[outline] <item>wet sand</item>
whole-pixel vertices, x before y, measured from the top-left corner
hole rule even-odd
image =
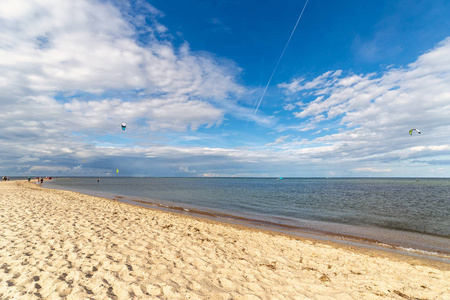
[[[0,182],[0,299],[83,299],[87,298],[100,299],[285,299],[450,299],[450,265],[392,254],[387,252],[365,249],[309,239],[296,238],[280,234],[145,208],[102,198],[66,191],[45,189],[24,181]]]

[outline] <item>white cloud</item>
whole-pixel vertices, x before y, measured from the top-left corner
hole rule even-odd
[[[372,130],[379,129],[388,129],[401,124],[406,127],[415,125],[424,127],[428,124],[441,125],[449,112],[450,106],[449,96],[450,90],[448,83],[450,79],[450,39],[446,39],[435,48],[419,57],[417,61],[404,68],[392,69],[377,77],[373,74],[357,76],[353,75],[337,80],[333,77],[324,83],[323,79],[329,77],[330,71],[310,82],[306,82],[296,90],[310,89],[319,93],[323,92],[322,86],[328,86],[327,98],[320,97],[309,103],[299,111],[293,113],[298,118],[314,117],[325,112],[327,119],[342,117],[342,124],[349,126],[362,126]],[[279,85],[291,92],[290,84]],[[321,82],[320,87],[314,82]],[[299,80],[293,80],[294,84]]]
[[[404,68],[392,68],[381,74],[369,74],[351,75],[342,78],[330,76],[334,72],[330,71],[308,82],[303,78],[291,80],[293,82],[278,85],[289,94],[306,90],[310,94],[322,95],[309,103],[299,95],[302,106],[287,106],[288,110],[300,121],[298,128],[315,129],[320,122],[333,121],[336,125],[329,135],[325,135],[311,140],[333,145],[333,152],[328,152],[337,161],[367,161],[372,160],[380,162],[412,160],[419,158],[429,160],[438,156],[450,157],[450,136],[449,132],[450,100],[450,38],[448,38]],[[422,129],[422,135],[409,136],[408,131],[412,128]],[[303,149],[302,154],[308,153],[309,149]],[[377,171],[391,169],[372,168]],[[353,170],[370,170],[361,168],[353,168]]]
[[[373,74],[361,76],[354,75],[337,80],[333,78],[324,83],[322,78],[328,78],[330,71],[319,77],[310,82],[317,82],[319,78],[323,86],[328,85],[330,89],[326,97],[320,97],[309,103],[299,111],[294,112],[295,116],[299,118],[315,117],[324,112],[329,120],[338,116],[342,116],[342,124],[349,126],[359,126],[373,130],[388,130],[394,126],[401,125],[407,127],[414,125],[425,127],[431,123],[433,128],[444,125],[450,109],[450,88],[448,84],[450,77],[450,39],[446,39],[434,49],[420,56],[418,60],[405,68],[391,69],[377,78]],[[309,82],[305,82],[301,89],[308,89]],[[315,90],[321,90],[319,86],[313,84]],[[285,89],[289,84],[279,85]]]
[[[303,78],[294,79],[291,83],[283,83],[278,85],[279,88],[284,88],[288,94],[296,93],[303,90],[307,90],[317,88],[324,88],[331,85],[335,82],[337,77],[341,75],[342,70],[338,70],[336,71],[329,71],[321,75],[313,80],[308,82],[303,82],[306,80]]]
[[[285,105],[284,108],[285,110],[290,111],[294,110],[295,109],[295,105],[291,103],[289,103]]]
[[[38,0],[6,0],[0,2],[0,87],[0,118],[5,125],[0,133],[0,169],[24,173],[43,171],[66,172],[75,171],[79,174],[95,174],[100,169],[111,168],[104,160],[125,155],[129,161],[141,156],[154,160],[158,152],[144,150],[164,140],[171,143],[164,135],[157,136],[158,132],[187,132],[219,125],[223,120],[226,113],[244,113],[232,96],[238,95],[246,90],[235,81],[241,70],[233,62],[219,58],[205,52],[192,52],[187,43],[178,48],[171,44],[172,39],[167,28],[156,20],[162,17],[162,13],[146,2],[72,1]],[[119,126],[124,121],[128,123],[127,131],[123,133]],[[163,160],[170,159],[171,153],[162,152]],[[85,157],[87,163],[79,164]],[[133,11],[135,5],[140,6]]]
[[[381,173],[392,172],[392,170],[390,169],[382,169],[367,167],[363,167],[365,168],[356,168],[351,170],[351,171],[358,172],[364,172],[377,173]]]
[[[234,82],[240,70],[232,63],[205,53],[192,53],[186,43],[178,50],[169,41],[157,37],[168,30],[155,19],[163,14],[145,2],[145,19],[126,12],[127,7],[121,7],[122,11],[110,2],[99,1],[5,0],[0,3],[0,90],[0,118],[7,126],[0,131],[1,147],[0,152],[8,153],[8,144],[13,149],[23,152],[21,163],[35,163],[43,154],[44,142],[60,146],[46,152],[74,155],[83,149],[90,149],[90,145],[106,144],[106,138],[100,141],[93,138],[118,135],[112,128],[119,128],[120,122],[127,121],[129,132],[185,131],[218,125],[224,120],[224,113],[238,111],[236,103],[228,97],[243,92],[244,88]],[[149,35],[145,43],[136,39],[142,33]],[[101,93],[111,91],[118,97],[101,96]],[[118,145],[117,138],[113,137],[113,145]],[[148,19],[152,19],[152,25],[147,24]],[[151,136],[139,140],[148,140]]]
[[[286,139],[289,138],[289,135],[285,135],[287,136],[281,136],[276,139],[273,143],[269,143],[265,145],[266,147],[269,146],[273,146],[277,145],[284,144]]]
[[[180,166],[179,168],[178,166],[178,171],[182,173],[188,173],[186,174],[192,173],[190,174],[195,173],[196,173],[196,170],[190,170],[189,167],[184,166]]]
[[[170,93],[176,95],[192,95],[198,97],[222,99],[233,93],[241,93],[244,89],[234,82],[234,77],[240,70],[228,61],[218,60],[205,53],[192,53],[187,44],[177,50],[167,41],[159,40],[153,36],[144,46],[136,41],[137,29],[127,21],[118,9],[108,2],[98,1],[53,1],[49,0],[31,1],[22,0],[18,5],[15,1],[2,1],[0,8],[0,37],[2,41],[0,48],[0,86],[7,94],[30,93],[52,93],[66,91],[83,91],[93,93],[99,93],[109,90],[143,89],[148,93]],[[164,32],[162,25],[155,21],[150,29],[156,32]]]
[[[159,98],[151,98],[133,102],[125,102],[119,99],[107,99],[99,101],[82,101],[74,100],[63,105],[64,109],[70,112],[71,116],[76,120],[76,124],[72,124],[80,131],[101,129],[107,131],[118,126],[122,121],[126,121],[129,130],[138,130],[138,125],[135,120],[141,120],[145,118],[148,130],[152,131],[167,130],[184,131],[189,127],[192,131],[203,125],[211,126],[215,124],[220,124],[223,117],[223,111],[206,102],[198,100],[189,100],[188,97],[163,97]]]

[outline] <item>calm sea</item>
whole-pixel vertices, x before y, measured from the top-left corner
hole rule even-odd
[[[286,178],[279,180],[272,178],[100,178],[99,182],[94,178],[59,178],[45,183],[45,187],[72,190],[103,197],[116,198],[124,202],[182,212],[232,222],[267,228],[292,234],[320,236],[352,243],[355,242],[380,246],[440,257],[446,262],[450,262],[450,179],[427,179],[385,178],[381,179],[365,178]]]

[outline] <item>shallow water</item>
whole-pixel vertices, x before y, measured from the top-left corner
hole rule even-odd
[[[426,253],[436,253],[450,257],[450,179],[413,179],[385,178],[381,179],[365,178],[291,178],[280,180],[269,178],[100,178],[100,183],[94,178],[63,178],[44,183],[46,187],[68,189],[110,198],[125,197],[120,200],[140,205],[153,204],[186,212],[273,228],[287,232],[302,232],[326,235],[353,240],[362,239],[367,242],[378,244],[385,244],[399,248]]]

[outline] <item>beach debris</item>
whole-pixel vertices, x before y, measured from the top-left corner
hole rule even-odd
[[[272,270],[276,270],[276,262],[270,262],[272,263],[268,263],[260,264],[260,266],[265,266]]]
[[[394,290],[393,293],[394,293],[401,297],[405,299],[411,300],[415,299],[419,299],[420,298],[416,298],[405,294],[397,290]]]
[[[124,122],[122,122],[121,125],[122,130],[125,131],[127,124]]]
[[[415,131],[419,133],[420,135],[421,133],[422,132],[418,129],[414,129],[416,128],[412,129],[409,131],[410,136],[411,134],[412,136],[412,132]]]
[[[302,270],[313,271],[318,271],[318,269],[310,267],[302,267]]]

